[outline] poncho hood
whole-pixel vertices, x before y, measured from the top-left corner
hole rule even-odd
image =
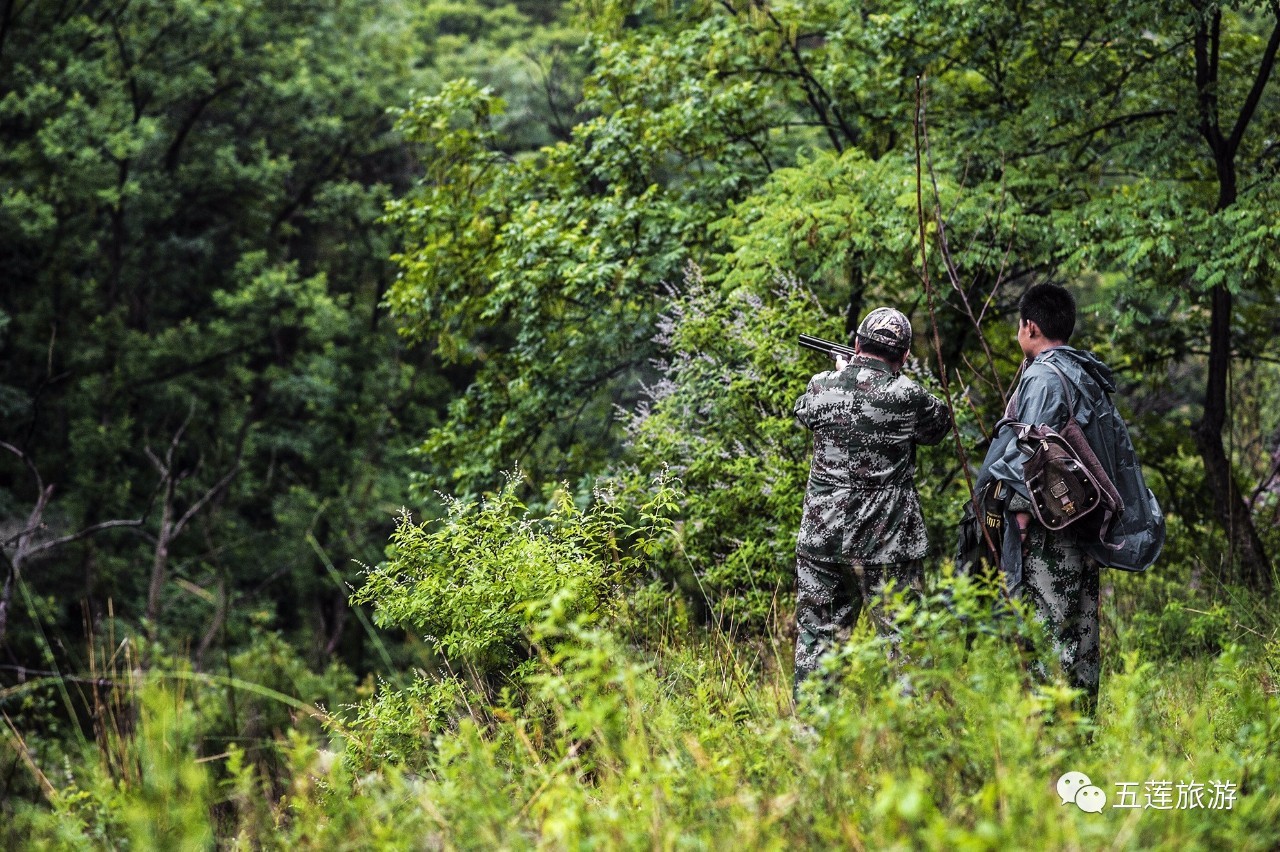
[[[1117,390],[1113,370],[1091,352],[1077,349],[1064,345],[1042,353],[1036,360],[1050,359],[1072,379],[1078,382],[1081,374],[1088,375],[1104,392],[1111,394]],[[1079,371],[1073,376],[1073,370]]]

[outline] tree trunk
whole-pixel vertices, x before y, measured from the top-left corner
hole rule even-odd
[[[1210,348],[1203,417],[1193,428],[1195,443],[1203,462],[1214,505],[1214,514],[1226,533],[1229,545],[1227,576],[1263,593],[1270,592],[1273,586],[1271,566],[1253,522],[1252,516],[1234,475],[1231,459],[1224,449],[1223,434],[1227,423],[1229,371],[1233,352],[1231,335],[1232,313],[1232,294],[1221,282],[1211,289]],[[1280,43],[1280,14],[1275,22],[1250,91],[1227,135],[1220,124],[1219,83],[1222,10],[1205,4],[1195,6],[1202,16],[1194,38],[1195,76],[1200,116],[1200,131],[1213,157],[1218,185],[1218,198],[1214,213],[1218,215],[1237,202],[1238,195],[1237,154],[1242,139],[1256,111],[1273,70]]]
[[[171,479],[165,483],[165,493],[148,589],[148,595],[145,615],[149,625],[150,637],[154,640],[158,632],[158,622],[161,609],[163,589],[166,577],[170,546],[173,534],[174,498],[174,484]]]
[[[1211,292],[1210,349],[1208,373],[1203,417],[1193,429],[1195,443],[1205,466],[1207,482],[1213,497],[1214,515],[1228,536],[1228,577],[1260,592],[1269,593],[1273,587],[1271,565],[1252,519],[1252,515],[1233,472],[1232,464],[1224,449],[1223,436],[1227,414],[1227,399],[1231,346],[1230,331],[1232,307],[1231,292],[1219,283]]]

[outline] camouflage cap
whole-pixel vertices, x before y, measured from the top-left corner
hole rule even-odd
[[[910,348],[912,333],[910,322],[904,314],[895,309],[887,307],[878,307],[869,312],[863,319],[856,332],[857,336],[865,340],[877,342],[893,350],[904,353]]]

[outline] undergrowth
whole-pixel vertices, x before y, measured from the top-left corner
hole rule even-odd
[[[1106,575],[1103,692],[1095,715],[1081,713],[1078,694],[1060,680],[1031,677],[1038,631],[971,578],[938,573],[922,606],[899,609],[904,666],[888,668],[883,643],[864,624],[791,704],[789,637],[778,631],[741,637],[693,621],[681,599],[657,594],[643,554],[666,528],[666,496],[632,517],[618,505],[583,512],[561,501],[550,519],[531,520],[508,494],[481,507],[459,508],[437,528],[402,528],[391,561],[377,569],[389,608],[435,629],[443,666],[382,684],[363,700],[321,709],[281,699],[270,736],[243,743],[225,736],[212,748],[205,733],[226,723],[214,700],[227,685],[138,667],[117,672],[105,731],[51,766],[40,743],[5,725],[8,769],[27,773],[39,795],[6,802],[0,842],[29,848],[426,849],[553,848],[1272,849],[1280,843],[1280,642],[1265,612],[1229,594],[1197,606],[1172,592],[1176,566],[1153,578]],[[1062,801],[1055,784],[1066,772],[1083,772],[1107,798],[1099,813]],[[504,570],[538,594],[495,603]],[[435,608],[440,595],[458,596],[452,609]]]

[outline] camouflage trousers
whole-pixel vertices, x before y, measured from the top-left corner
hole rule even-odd
[[[1099,565],[1082,551],[1073,536],[1053,532],[1032,521],[1023,548],[1023,581],[1015,592],[1031,606],[1037,619],[1043,623],[1066,678],[1071,685],[1084,690],[1090,702],[1096,700],[1100,678]]]
[[[892,579],[894,589],[918,600],[923,593],[923,566],[921,560],[874,565],[822,562],[797,554],[796,642],[794,688],[798,692],[800,683],[817,669],[822,656],[848,638],[864,605],[878,634],[890,640],[889,656],[891,663],[898,657],[896,646],[900,637],[886,606],[885,585]]]

